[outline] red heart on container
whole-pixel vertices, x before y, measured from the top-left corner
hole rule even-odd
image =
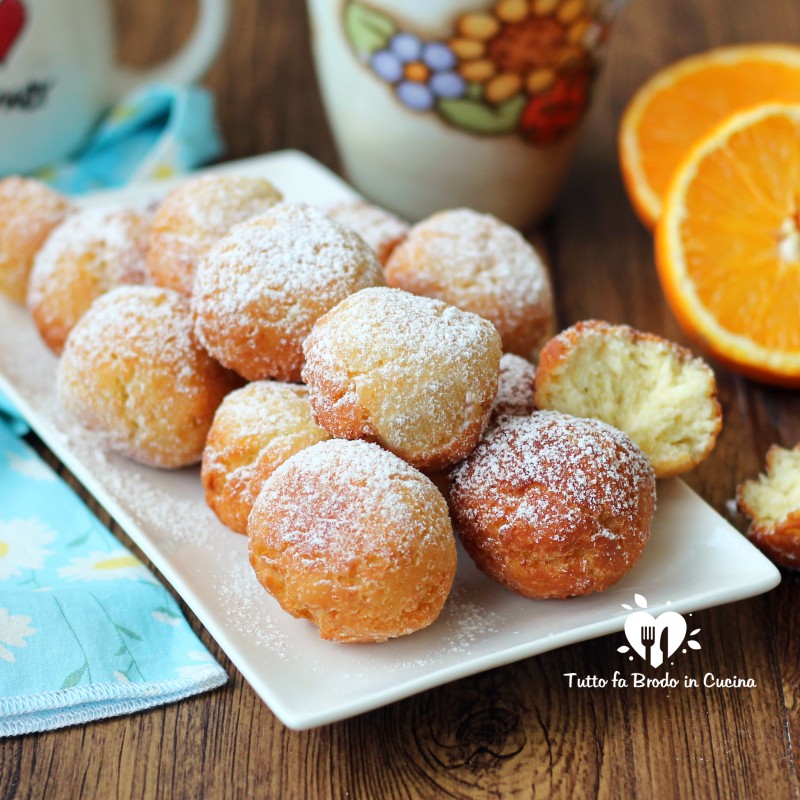
[[[4,63],[8,54],[24,28],[27,16],[26,6],[19,0],[0,0],[0,64]]]

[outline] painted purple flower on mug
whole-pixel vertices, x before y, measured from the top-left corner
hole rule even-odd
[[[591,84],[601,59],[611,22],[625,0],[486,0],[485,7],[460,13],[453,21],[450,37],[433,39],[400,28],[400,22],[391,15],[371,6],[370,0],[346,0],[344,19],[346,34],[356,54],[373,73],[393,88],[396,97],[408,108],[417,112],[435,112],[445,121],[461,130],[482,135],[499,135],[516,133],[532,146],[546,146],[559,141],[578,125],[588,105]]]
[[[433,109],[438,99],[456,99],[464,96],[467,89],[467,81],[456,71],[457,58],[450,46],[442,42],[424,42],[414,34],[401,32],[392,36],[385,47],[372,54],[370,64],[374,72],[385,81],[394,85],[397,98],[409,108],[420,111]]]

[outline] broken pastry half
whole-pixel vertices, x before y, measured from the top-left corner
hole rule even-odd
[[[658,478],[675,476],[692,468],[705,459],[714,447],[722,423],[714,373],[706,363],[686,349],[666,339],[625,326],[592,320],[578,323],[550,340],[542,351],[537,371],[535,400],[537,408],[601,420],[625,432],[645,452]]]
[[[749,539],[777,564],[800,570],[800,443],[791,450],[775,445],[771,446],[766,455],[766,471],[756,479],[744,481],[737,489],[737,504],[740,511],[752,520],[747,532]]]

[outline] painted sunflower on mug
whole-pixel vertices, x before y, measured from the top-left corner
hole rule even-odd
[[[349,2],[345,11],[345,25],[350,45],[379,78],[392,85],[399,101],[416,112],[436,112],[448,123],[469,132],[486,135],[517,133],[532,145],[543,146],[556,142],[579,123],[588,105],[590,88],[602,47],[607,38],[614,4],[594,3],[589,0],[501,0],[487,10],[464,13],[454,19],[451,37],[426,40],[422,34],[402,29],[392,17],[362,2]]]

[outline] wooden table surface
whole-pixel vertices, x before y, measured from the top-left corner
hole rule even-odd
[[[568,689],[564,673],[605,674],[620,666],[620,634],[589,641],[468,678],[347,721],[307,732],[293,732],[278,722],[184,605],[188,620],[232,677],[223,689],[142,714],[0,742],[0,794],[4,797],[111,797],[430,798],[582,796],[768,798],[799,796],[797,753],[800,736],[800,578],[785,572],[780,587],[763,596],[695,614],[704,649],[683,658],[692,675],[747,676],[757,680],[755,689]],[[559,205],[536,236],[545,243],[553,267],[561,325],[592,316],[627,323],[684,341],[667,309],[654,276],[652,239],[634,217],[620,182],[614,140],[621,111],[637,86],[655,70],[681,56],[718,44],[762,40],[800,41],[800,4],[795,0],[633,0],[620,15],[579,153]],[[305,9],[301,0],[234,0],[233,33],[205,83],[215,92],[230,159],[288,147],[299,148],[336,169],[336,155],[324,118],[310,60]],[[717,374],[726,424],[713,455],[686,479],[708,502],[742,529],[744,523],[727,509],[738,482],[758,472],[767,447],[774,441],[789,447],[800,441],[800,394],[759,387],[719,367]],[[116,0],[124,58],[141,64],[168,52],[190,29],[195,9],[187,0]],[[99,516],[130,546],[128,538],[98,509]]]

